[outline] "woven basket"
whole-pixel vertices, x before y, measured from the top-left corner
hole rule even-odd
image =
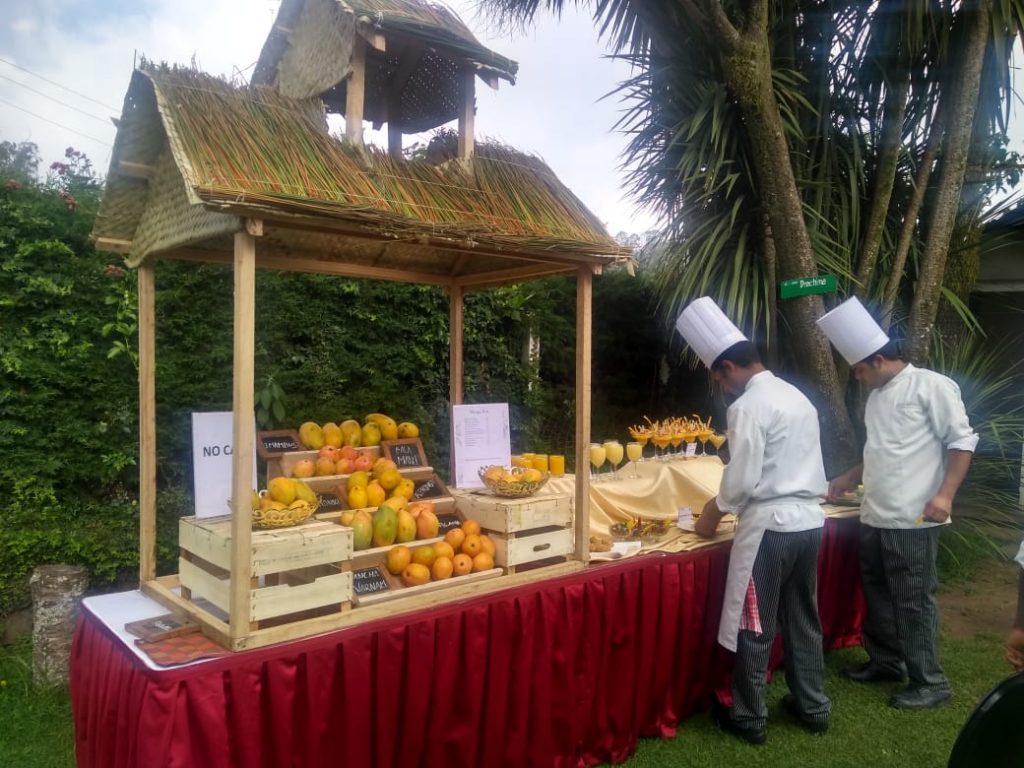
[[[542,479],[535,481],[528,480],[523,476],[527,470],[516,468],[510,470],[502,467],[496,467],[503,472],[516,476],[515,481],[502,478],[495,479],[487,476],[488,471],[495,469],[496,465],[479,469],[479,477],[489,491],[496,495],[511,498],[520,498],[532,495],[544,485],[550,477],[549,473],[543,473]]]
[[[289,527],[299,524],[310,518],[317,510],[320,504],[316,503],[312,504],[296,501],[293,505],[283,509],[268,509],[254,508],[251,513],[252,527],[256,529],[269,529]],[[261,495],[265,494],[265,490]]]

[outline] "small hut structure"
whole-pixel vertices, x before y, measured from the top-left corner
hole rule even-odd
[[[604,266],[628,258],[631,250],[617,246],[590,212],[540,159],[497,144],[475,144],[472,137],[474,80],[513,82],[516,64],[482,47],[450,11],[414,0],[284,0],[251,84],[241,87],[193,70],[146,65],[134,72],[125,99],[94,237],[97,248],[122,254],[139,275],[140,443],[140,581],[144,591],[200,621],[207,633],[237,650],[338,627],[352,620],[351,613],[310,619],[286,627],[256,628],[249,617],[252,464],[253,428],[254,269],[267,268],[439,285],[448,291],[451,303],[450,401],[462,403],[462,300],[465,291],[558,274],[573,274],[577,280],[577,447],[589,443],[591,280]],[[226,623],[190,604],[175,592],[176,576],[157,578],[155,568],[156,477],[154,264],[163,258],[234,265],[233,499],[230,621]],[[433,127],[458,117],[460,132],[449,151],[429,160],[404,160],[399,154],[401,133]],[[586,450],[577,450],[576,564],[586,562],[588,550]],[[362,146],[362,119],[389,121],[390,152]],[[346,115],[346,137],[331,136],[326,117],[331,110]]]

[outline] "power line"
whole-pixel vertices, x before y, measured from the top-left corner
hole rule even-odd
[[[31,116],[91,140],[109,148],[112,146],[110,143],[83,133],[75,129],[42,116],[21,107],[17,105],[0,98],[0,103],[5,104],[21,111]]]
[[[118,108],[106,104],[86,95],[65,86],[60,83],[45,77],[1,57],[0,62],[6,64],[62,89],[79,97],[87,100],[112,111],[119,112]]]
[[[14,79],[0,73],[0,78],[22,87],[56,103],[106,125],[110,124],[108,119],[101,118],[85,111],[54,97]]]

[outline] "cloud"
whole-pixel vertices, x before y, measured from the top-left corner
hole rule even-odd
[[[118,115],[132,70],[138,58],[186,64],[194,61],[205,71],[229,76],[238,69],[250,74],[276,12],[277,3],[270,0],[37,0],[22,4],[0,27],[0,58],[88,97],[72,94],[19,69],[0,63],[0,101],[0,135],[0,139],[38,143],[44,166],[61,157],[69,144],[86,152],[100,170],[108,166],[115,130],[108,118]],[[624,174],[617,168],[627,138],[612,131],[621,107],[614,98],[599,100],[629,73],[624,64],[607,59],[590,17],[567,7],[560,20],[543,14],[533,29],[510,37],[473,15],[474,0],[452,3],[482,43],[521,63],[515,87],[503,82],[497,94],[482,84],[478,91],[477,132],[539,155],[614,233],[620,230],[641,231],[652,225],[650,217],[637,211],[620,190]]]

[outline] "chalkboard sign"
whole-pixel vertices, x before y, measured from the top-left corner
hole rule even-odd
[[[429,466],[421,441],[417,438],[407,438],[393,441],[382,441],[381,446],[385,456],[394,462],[399,469]]]
[[[342,503],[339,497],[333,493],[318,494],[319,502],[318,512],[330,512],[342,510],[346,508]]]
[[[439,523],[439,535],[443,535],[448,531],[460,527],[462,522],[456,514],[442,514],[437,516]]]
[[[286,453],[304,450],[299,440],[296,430],[273,430],[271,431],[262,431],[258,433],[256,443],[258,453],[263,462]]]
[[[353,572],[353,589],[356,595],[367,595],[376,593],[389,591],[390,587],[389,584],[378,567],[372,567]]]
[[[429,478],[421,480],[414,481],[414,490],[412,500],[421,500],[445,497],[450,495],[443,483],[436,475],[434,475]]]

